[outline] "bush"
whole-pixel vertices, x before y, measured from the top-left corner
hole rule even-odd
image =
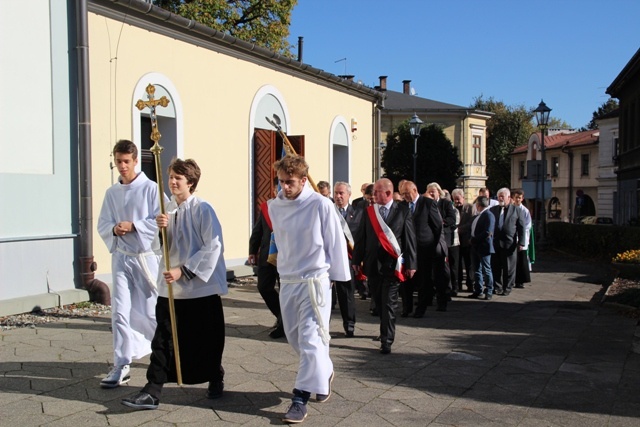
[[[547,237],[552,246],[570,253],[593,259],[598,259],[607,262],[611,262],[612,258],[622,252],[637,249],[640,238],[640,229],[636,227],[603,225],[593,225],[573,224],[561,222],[549,222],[547,226]]]

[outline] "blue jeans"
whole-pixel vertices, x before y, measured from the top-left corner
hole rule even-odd
[[[493,292],[494,283],[491,266],[491,255],[483,256],[479,255],[474,248],[471,248],[471,259],[474,281],[474,294],[479,295],[483,294],[483,286],[486,287],[485,293],[490,296]]]

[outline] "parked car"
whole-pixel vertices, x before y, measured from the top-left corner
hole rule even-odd
[[[579,217],[581,218],[580,223],[583,224],[587,224],[594,225],[592,224],[603,225],[613,225],[613,221],[612,218],[606,217],[586,216],[584,217]]]

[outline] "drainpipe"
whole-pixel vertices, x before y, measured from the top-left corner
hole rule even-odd
[[[562,152],[568,155],[569,161],[569,191],[568,196],[569,218],[569,222],[573,224],[573,211],[572,207],[573,187],[573,158],[574,156],[572,151],[566,143],[561,149]]]
[[[89,292],[91,301],[107,305],[111,305],[110,292],[107,284],[94,278],[97,267],[93,255],[93,228],[92,195],[91,146],[90,99],[89,68],[88,29],[87,0],[76,0],[76,42],[77,64],[77,97],[78,137],[80,215],[79,221],[80,227],[80,251],[79,255],[80,283]]]

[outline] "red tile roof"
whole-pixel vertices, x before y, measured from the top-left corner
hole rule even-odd
[[[544,140],[545,150],[559,149],[565,146],[574,147],[584,146],[598,143],[599,137],[599,130],[595,129],[596,130],[589,130],[581,132],[571,133],[562,133],[549,136],[545,136]],[[527,152],[528,148],[528,144],[518,147],[513,150],[512,154],[518,154]]]

